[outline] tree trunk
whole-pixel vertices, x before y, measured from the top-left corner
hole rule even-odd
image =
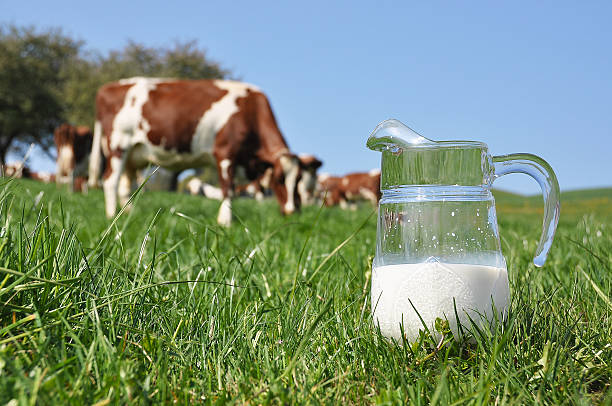
[[[12,137],[4,136],[0,136],[0,162],[2,166],[6,166],[6,156],[12,141]]]
[[[180,172],[178,171],[173,171],[171,177],[170,185],[170,189],[168,190],[175,192],[178,190],[178,178],[180,174]]]
[[[6,155],[7,151],[3,149],[1,150],[0,151],[0,163],[2,166],[3,168],[6,164]]]

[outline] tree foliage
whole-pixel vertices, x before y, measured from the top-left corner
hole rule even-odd
[[[44,150],[49,150],[52,144],[51,131],[62,119],[65,110],[63,92],[64,85],[67,81],[66,69],[79,54],[82,43],[64,35],[58,30],[51,30],[37,33],[33,28],[0,27],[0,160],[4,163],[7,151],[17,140],[21,146],[32,142],[40,144]]]
[[[9,148],[20,149],[32,142],[39,144],[46,152],[53,148],[52,130],[60,123],[66,121],[76,125],[93,125],[95,110],[95,96],[98,88],[105,83],[132,76],[147,76],[196,79],[205,78],[223,78],[231,74],[218,63],[209,59],[205,50],[199,47],[196,41],[176,42],[170,47],[151,47],[131,41],[122,49],[110,51],[106,54],[85,50],[84,43],[65,35],[59,28],[40,32],[31,27],[25,28],[10,26],[0,28],[0,159],[3,163]]]

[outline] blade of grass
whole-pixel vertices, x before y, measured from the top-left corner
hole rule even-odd
[[[311,283],[314,277],[329,260],[341,249],[349,242],[351,241],[353,237],[359,233],[367,223],[372,216],[376,211],[372,211],[361,225],[339,245],[329,254],[326,257],[313,272],[307,282]]]
[[[581,265],[576,265],[576,269],[580,271],[585,278],[591,285],[597,294],[604,302],[608,307],[608,308],[612,310],[612,302],[610,299],[601,289],[591,278],[580,266]]]

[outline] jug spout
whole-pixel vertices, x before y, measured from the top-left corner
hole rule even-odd
[[[430,144],[436,144],[436,142],[422,136],[399,121],[395,119],[388,119],[378,124],[367,140],[367,148],[378,151],[387,151],[396,152],[402,149],[413,147],[417,145]]]
[[[369,136],[366,144],[368,148],[382,153],[381,162],[381,191],[412,186],[466,186],[489,187],[493,175],[491,159],[486,144],[473,141],[434,141],[420,135],[396,119],[390,119],[380,123]]]

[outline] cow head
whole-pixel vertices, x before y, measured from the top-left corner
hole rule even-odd
[[[74,129],[75,139],[73,147],[75,152],[75,157],[78,161],[89,155],[92,149],[93,135],[89,127],[85,126],[78,126]]]
[[[73,179],[75,169],[82,172],[82,165],[87,165],[87,159],[91,150],[92,142],[92,135],[90,129],[85,126],[81,126],[75,127],[65,122],[55,129],[54,134],[54,139],[57,150],[57,175],[56,179],[57,183],[62,184],[70,183]]]
[[[317,171],[322,165],[322,161],[311,155],[299,155],[298,157],[302,176],[298,184],[298,191],[300,195],[302,203],[306,205],[313,204],[315,199],[315,190],[317,186]]]
[[[73,170],[75,166],[74,141],[76,134],[76,129],[69,124],[65,123],[55,129],[54,134],[54,139],[57,150],[57,174],[56,181],[61,184],[69,183]]]
[[[270,181],[271,187],[275,194],[279,203],[282,214],[287,215],[300,210],[301,202],[297,186],[301,176],[299,160],[295,155],[289,154],[284,154],[275,160]]]
[[[316,193],[319,198],[323,201],[326,206],[333,206],[338,204],[341,202],[343,195],[341,188],[341,184],[342,178],[330,175],[326,173],[318,176],[317,181],[317,186]]]
[[[56,145],[60,146],[68,143],[72,143],[74,138],[75,132],[76,132],[74,127],[67,123],[63,123],[54,130],[54,138]]]

